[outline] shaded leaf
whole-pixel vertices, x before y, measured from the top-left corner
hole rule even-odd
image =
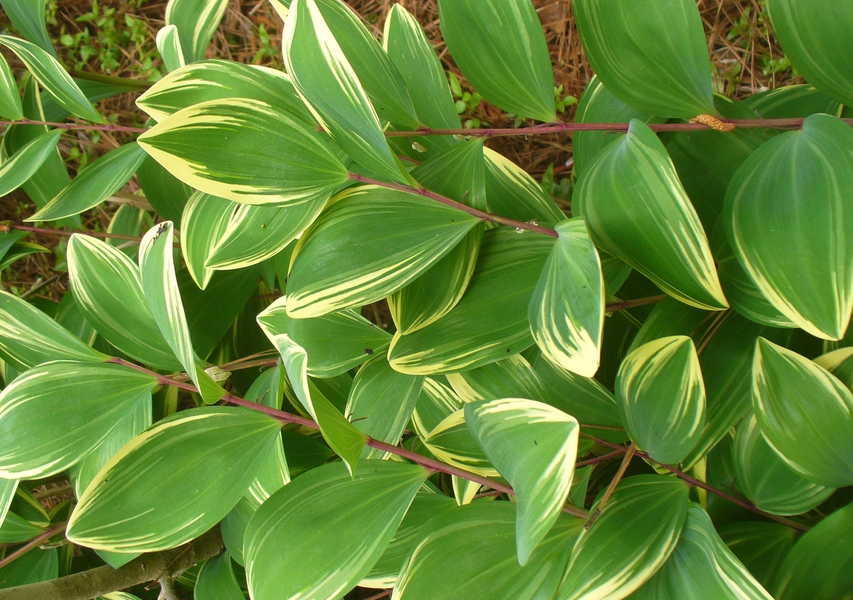
[[[4,196],[22,185],[30,179],[53,153],[63,130],[57,129],[42,134],[23,145],[19,150],[0,165],[0,195]]]
[[[171,0],[166,4],[165,19],[166,25],[176,25],[180,41],[180,45],[183,49],[185,62],[190,63],[204,58],[207,47],[219,25],[227,6],[227,0]]]
[[[232,567],[230,554],[226,551],[219,555],[207,560],[200,569],[194,591],[194,600],[243,600],[244,596],[239,586]]]
[[[774,590],[776,578],[781,572],[780,567],[793,546],[796,530],[778,523],[754,521],[737,523],[720,528],[718,533],[729,548],[763,587],[768,590]]]
[[[0,114],[3,118],[15,121],[24,118],[21,98],[18,92],[17,82],[5,58],[0,55]]]
[[[182,252],[189,272],[197,286],[204,291],[213,275],[213,270],[206,267],[209,258],[226,230],[237,205],[232,201],[196,191],[184,205],[180,235]]]

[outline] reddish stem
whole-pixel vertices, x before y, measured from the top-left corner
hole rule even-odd
[[[39,125],[69,130],[84,130],[105,131],[135,133],[145,133],[148,129],[116,125],[97,125],[69,123],[50,122],[26,119],[15,121],[0,121],[0,125],[4,125],[8,126],[15,125]]]
[[[70,236],[77,234],[106,239],[107,238],[120,239],[134,241],[141,241],[141,237],[130,236],[118,234],[97,232],[79,231],[68,231],[53,229],[41,228],[19,225],[9,225],[5,226],[6,230],[12,229],[47,235]]]
[[[38,546],[42,543],[65,529],[67,523],[63,522],[46,531],[23,546],[0,561],[0,569],[1,569]]]
[[[660,295],[656,296],[616,302],[606,305],[605,310],[607,312],[614,312],[628,309],[657,303],[663,300],[668,296],[665,295]]]

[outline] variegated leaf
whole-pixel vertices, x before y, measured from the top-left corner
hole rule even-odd
[[[185,62],[190,63],[204,58],[207,47],[219,25],[227,6],[227,0],[169,0],[166,6],[165,17],[165,25],[176,25],[180,39],[180,45],[183,49]]]
[[[440,422],[422,441],[425,447],[438,459],[453,466],[488,477],[496,477],[501,475],[496,468],[492,465],[466,423],[464,408],[460,408]]]
[[[20,120],[24,118],[21,98],[18,91],[17,82],[5,58],[0,55],[0,114],[3,118],[15,121]]]
[[[158,31],[156,37],[156,45],[167,71],[172,72],[185,66],[184,52],[181,46],[181,41],[176,24],[168,24]]]
[[[27,182],[42,166],[54,152],[62,132],[61,128],[41,134],[37,137],[29,141],[4,161],[0,167],[0,196],[4,196]],[[8,143],[4,137],[5,147],[8,148]]]
[[[182,251],[189,273],[198,287],[204,290],[215,272],[207,266],[209,258],[228,227],[230,220],[238,205],[229,200],[200,192],[195,192],[184,207],[180,234]]]
[[[542,223],[551,223],[563,221],[566,217],[550,195],[544,192],[540,184],[533,179],[526,171],[499,153],[489,148],[483,148],[486,168],[486,200],[489,211],[502,216],[526,222],[532,220]]]
[[[517,355],[470,370],[446,375],[447,381],[465,403],[481,400],[493,400],[505,398],[520,398],[544,401],[545,391],[541,380],[530,364],[522,355]]]

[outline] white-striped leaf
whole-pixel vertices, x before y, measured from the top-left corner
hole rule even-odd
[[[139,255],[139,264],[144,296],[152,315],[160,330],[164,339],[199,390],[205,402],[214,403],[224,395],[224,390],[206,373],[194,351],[176,277],[173,254],[174,245],[173,240],[174,225],[167,221],[153,228],[147,232],[140,244]]]
[[[420,396],[416,403],[411,422],[415,431],[420,438],[425,438],[448,417],[464,407],[462,399],[450,388],[436,379],[429,377],[425,377]]]
[[[799,327],[818,337],[826,339],[840,339],[846,331],[853,305],[853,251],[847,248],[845,234],[853,224],[853,129],[841,120],[827,115],[814,115],[807,118],[801,130],[784,133],[767,142],[747,159],[734,176],[727,193],[723,221],[729,241],[743,267],[760,291],[775,308]],[[813,202],[816,197],[824,199],[819,203]]]
[[[686,336],[669,336],[649,342],[632,351],[623,361],[616,378],[616,395],[622,411],[622,421],[631,439],[656,461],[666,464],[674,464],[684,459],[696,444],[705,424],[705,389],[697,353],[692,339]]]
[[[238,205],[229,200],[200,192],[195,192],[184,207],[181,223],[180,235],[182,252],[189,272],[199,289],[204,290],[215,272],[206,266],[211,254],[228,227],[230,220]]]
[[[358,429],[373,438],[393,445],[397,445],[411,417],[422,390],[424,377],[412,376],[399,373],[392,369],[384,353],[373,358],[361,367],[355,377],[348,397],[345,412],[346,417]],[[376,450],[364,448],[365,458],[384,458],[383,453]]]
[[[635,119],[630,122],[628,134],[605,148],[579,181],[574,193],[573,214],[585,216],[593,240],[598,247],[628,263],[678,300],[706,310],[718,310],[728,307],[719,282],[705,231],[680,182],[672,162],[659,138],[641,121]]]
[[[667,561],[653,577],[630,597],[637,600],[682,600],[688,598],[692,600],[774,600],[770,595],[729,549],[717,533],[709,516],[698,503],[690,503],[685,524],[675,548]]]
[[[514,228],[502,227],[486,231],[472,279],[464,296],[451,312],[432,324],[408,335],[396,334],[389,351],[389,359],[396,370],[411,374],[435,374],[461,371],[485,365],[519,353],[534,344],[527,316],[528,305],[540,273],[554,242],[554,238],[529,232],[518,234]]]
[[[207,262],[208,268],[220,270],[241,268],[259,263],[278,254],[304,231],[317,217],[325,206],[327,198],[322,195],[309,201],[292,206],[274,207],[247,205],[241,205],[235,212],[226,229],[212,250]]]
[[[362,186],[346,190],[337,196],[307,232],[300,238],[293,255],[288,283],[288,313],[295,318],[307,318],[354,306],[362,306],[379,300],[408,284],[449,252],[479,221],[471,215],[411,193],[374,186]]]
[[[136,100],[136,104],[156,121],[160,122],[182,109],[207,101],[231,98],[246,98],[262,101],[285,112],[309,125],[313,124],[313,118],[296,93],[289,76],[281,71],[254,65],[246,65],[233,61],[214,59],[196,62],[172,72],[157,82]]]
[[[172,72],[185,66],[184,52],[181,46],[181,42],[177,26],[173,25],[166,25],[157,32],[156,39],[156,45],[167,71]]]
[[[728,547],[765,589],[775,591],[777,578],[780,573],[782,564],[793,547],[795,538],[799,532],[791,527],[770,521],[742,521],[720,527],[719,534]]]
[[[487,477],[497,477],[501,475],[491,463],[469,428],[466,424],[464,408],[460,408],[442,421],[422,439],[424,446],[438,459],[453,466]]]
[[[13,479],[0,478],[0,526],[1,528],[7,516],[11,502],[15,495],[15,492],[18,486],[19,480]]]
[[[559,223],[555,227],[559,235],[558,241],[553,247],[531,298],[528,311],[531,332],[536,343],[549,360],[565,369],[586,377],[592,377],[598,369],[603,327],[605,286],[599,256],[590,238],[584,218],[580,217]]]
[[[489,102],[510,113],[547,122],[556,121],[554,98],[554,79],[550,56],[541,23],[533,5],[529,0],[442,0],[438,3],[442,35],[454,59],[468,80]]]
[[[208,46],[223,16],[228,3],[227,0],[169,0],[166,7],[165,16],[165,25],[176,25],[180,39],[180,45],[183,49],[185,62],[190,63],[204,58]]]
[[[836,488],[829,488],[808,481],[792,470],[770,446],[762,435],[754,415],[750,415],[739,424],[732,457],[737,477],[736,481],[739,490],[760,509],[773,514],[784,515],[799,515],[814,509],[834,493]]]
[[[521,355],[514,356],[474,369],[446,375],[447,380],[458,395],[465,403],[481,400],[493,400],[507,398],[522,398],[532,400],[544,401],[545,392],[542,382],[528,361]]]
[[[10,157],[5,160],[0,167],[0,196],[4,196],[27,182],[42,166],[53,153],[62,133],[61,128],[43,133],[29,141]]]
[[[205,102],[180,110],[140,136],[137,141],[149,154],[178,179],[198,190],[241,203],[256,204],[294,205],[328,195],[347,180],[347,171],[316,132],[284,111],[259,100],[232,98]]]
[[[24,118],[21,98],[18,91],[17,82],[5,58],[0,55],[0,114],[3,118],[15,121],[20,120]]]
[[[643,3],[632,0],[615,0],[605,4],[595,0],[576,0],[572,6],[586,56],[597,75],[614,95],[630,106],[654,115],[689,118],[705,113],[715,114],[712,92],[712,75],[702,21],[696,5],[692,0],[658,0],[653,3]]]
[[[53,56],[38,46],[28,41],[6,35],[0,35],[0,44],[15,53],[33,76],[56,101],[61,106],[69,112],[84,119],[98,123],[106,123],[102,116],[97,112],[75,82]]]
[[[245,600],[232,567],[230,553],[226,551],[218,556],[212,557],[204,563],[199,571],[194,590],[194,600]]]
[[[489,148],[484,148],[484,154],[486,169],[486,189],[488,210],[495,214],[525,222],[535,220],[541,223],[552,223],[564,220],[565,216],[551,196],[543,191],[542,186],[520,167],[502,155]]]
[[[524,566],[555,523],[568,496],[573,479],[580,427],[574,418],[550,406],[536,401],[510,398],[497,400],[485,400],[467,404],[465,408],[466,423],[492,463],[512,486],[518,499],[516,526],[518,564]]]
[[[68,524],[67,538],[78,545],[115,552],[144,552],[164,550],[180,545],[202,534],[223,518],[244,494],[255,475],[264,452],[279,439],[280,422],[260,413],[241,408],[221,407],[205,407],[181,412],[160,421],[127,444],[102,469],[80,498]],[[185,500],[181,502],[164,502],[175,494]]]
[[[246,543],[245,562],[251,597],[255,600],[295,600],[299,598],[337,598],[356,585],[370,570],[388,546],[416,493],[429,473],[419,466],[386,461],[366,461],[352,478],[340,462],[310,470],[272,496],[250,520],[245,536]]]
[[[78,214],[96,206],[122,188],[138,169],[146,155],[136,142],[131,142],[120,147],[95,161],[81,173],[52,200],[26,221],[47,221],[56,220]]]
[[[848,6],[829,0],[813,0],[806,5],[790,0],[770,0],[767,5],[774,30],[785,53],[795,68],[811,83],[836,100],[846,105],[853,105],[853,79],[847,67],[853,60],[853,45],[848,34],[853,28],[853,15]]]
[[[99,445],[135,405],[150,401],[151,391],[157,382],[155,377],[118,365],[89,363],[53,362],[33,368],[20,376],[0,394],[0,429],[4,442],[0,463],[0,477],[21,479],[46,477],[60,472],[77,462]]]
[[[36,44],[44,50],[56,57],[56,53],[46,26],[46,0],[3,0],[2,5],[7,16],[16,29],[21,33],[24,38]]]
[[[788,85],[750,96],[744,99],[744,103],[766,119],[790,117],[805,118],[813,114],[824,113],[839,116],[843,108],[841,104],[815,88],[806,84]]]
[[[516,600],[538,600],[553,598],[567,564],[571,547],[582,529],[582,520],[563,515],[524,567],[518,564],[515,539],[515,503],[482,501],[441,513],[424,526],[424,532],[403,567],[392,595],[392,600],[466,600],[482,596],[484,590],[493,590],[498,597]]]
[[[32,305],[4,291],[0,291],[0,357],[16,369],[22,371],[49,361],[59,360],[100,362],[108,358],[86,345],[64,328]]]
[[[74,234],[68,244],[67,258],[70,284],[75,300],[84,316],[108,342],[129,356],[149,365],[168,370],[180,369],[181,365],[164,338],[149,308],[142,290],[142,282],[139,269],[124,253],[106,243],[91,237]]]
[[[845,385],[823,368],[796,353],[759,337],[756,344],[753,368],[753,406],[762,433],[770,445],[791,468],[809,481],[829,487],[845,487],[853,484],[853,395]]]
[[[283,54],[286,69],[300,95],[316,118],[342,149],[358,163],[384,177],[404,183],[408,182],[404,170],[387,143],[375,109],[353,68],[325,20],[316,0],[293,0],[283,30]]]
[[[653,475],[640,475],[622,479],[603,511],[589,530],[582,533],[572,552],[572,558],[556,600],[617,600],[628,596],[646,582],[665,562],[675,547],[686,520],[689,488],[680,480]]]
[[[355,310],[345,310],[310,319],[294,319],[287,314],[288,297],[280,298],[256,317],[268,336],[284,334],[305,350],[308,356],[307,374],[312,377],[325,378],[334,377],[359,366],[374,354],[379,354],[390,344],[391,336],[363,317]]]

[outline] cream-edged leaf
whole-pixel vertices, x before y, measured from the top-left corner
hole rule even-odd
[[[3,118],[15,121],[20,120],[24,118],[21,98],[18,92],[17,82],[5,58],[0,55],[0,114]]]
[[[171,72],[185,66],[185,59],[177,26],[173,24],[167,24],[158,31],[155,39],[157,48],[162,58],[167,71]]]
[[[525,222],[533,220],[543,223],[558,222],[564,220],[565,216],[551,196],[543,190],[541,185],[536,181],[523,169],[499,153],[489,148],[484,148],[487,204],[489,211],[502,216]]]
[[[193,280],[200,289],[204,290],[213,275],[213,270],[206,266],[209,258],[228,226],[237,204],[229,200],[196,191],[185,204],[182,217],[180,236],[183,255],[189,272]]]
[[[487,477],[497,477],[501,475],[491,463],[466,423],[465,412],[463,407],[445,418],[421,440],[426,448],[438,459],[453,466]]]
[[[61,128],[40,134],[26,143],[11,156],[6,158],[0,167],[0,195],[4,196],[27,182],[42,166],[54,152],[62,132]],[[4,147],[8,149],[8,141]]]
[[[227,0],[169,0],[166,6],[165,17],[165,25],[175,25],[180,39],[180,46],[183,50],[185,62],[190,63],[204,58],[208,46],[221,21],[228,3]]]
[[[522,398],[532,400],[544,400],[545,392],[542,382],[527,360],[521,354],[473,369],[446,375],[447,381],[465,403],[481,400],[493,400],[507,398]]]

